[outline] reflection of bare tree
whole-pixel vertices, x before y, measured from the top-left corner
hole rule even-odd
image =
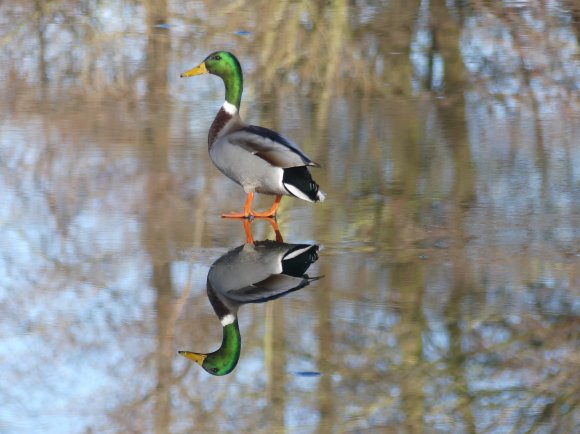
[[[146,70],[147,74],[148,105],[147,115],[149,127],[146,131],[144,145],[152,151],[146,160],[148,164],[148,204],[145,223],[145,242],[152,260],[153,268],[152,283],[157,295],[155,304],[157,332],[156,361],[157,383],[155,390],[155,432],[159,434],[170,432],[171,422],[171,388],[173,380],[172,364],[174,355],[173,347],[174,325],[170,321],[174,320],[172,313],[174,298],[172,284],[170,254],[170,236],[171,230],[166,217],[171,206],[168,191],[172,183],[168,181],[168,148],[170,119],[168,115],[167,70],[169,51],[169,41],[167,30],[155,26],[167,20],[167,2],[163,0],[151,0],[144,3],[147,11],[148,40]]]
[[[401,325],[400,342],[403,370],[409,374],[401,378],[401,404],[406,420],[405,425],[409,431],[420,433],[425,432],[425,388],[427,383],[426,374],[423,370],[424,366],[423,336],[425,331],[425,322],[423,316],[423,298],[425,282],[422,278],[424,272],[415,264],[398,264],[393,271],[393,286],[401,295],[400,311],[401,317]]]
[[[463,246],[468,237],[465,230],[465,209],[474,203],[476,195],[475,190],[475,176],[467,130],[464,95],[453,93],[453,89],[465,89],[467,73],[460,50],[460,42],[461,24],[456,17],[464,14],[458,13],[454,17],[444,2],[436,1],[431,5],[431,15],[430,30],[432,37],[432,49],[444,62],[443,86],[439,91],[446,97],[438,106],[443,125],[453,128],[444,128],[445,138],[449,140],[456,169],[452,211],[449,221],[451,241],[454,245]],[[472,407],[472,400],[466,375],[466,357],[463,350],[463,336],[461,310],[467,294],[476,294],[471,265],[459,251],[454,249],[454,262],[452,284],[449,300],[445,315],[450,341],[448,362],[449,376],[453,382],[453,390],[457,397],[454,407],[458,420],[466,433],[477,433]],[[428,74],[433,79],[434,73]]]
[[[318,411],[320,417],[317,432],[323,434],[336,432],[337,420],[337,399],[333,384],[331,373],[335,372],[336,368],[336,359],[341,357],[337,354],[335,343],[335,333],[333,328],[332,307],[332,296],[327,287],[316,292],[316,312],[318,316],[318,327],[317,334],[319,342],[317,367],[319,371],[323,374],[318,385],[317,395]],[[321,275],[329,275],[332,270],[328,269],[328,264],[325,262],[321,271]]]
[[[158,382],[156,396],[156,432],[168,432],[170,417],[170,384],[172,375],[171,364],[173,356],[171,335],[168,331],[170,326],[167,322],[171,317],[170,313],[173,299],[170,266],[168,255],[169,242],[168,235],[169,228],[163,226],[163,215],[167,205],[167,198],[159,192],[159,185],[155,169],[149,182],[150,206],[147,218],[147,226],[146,235],[153,262],[153,285],[157,292],[156,310],[157,316],[157,336],[158,340],[157,353],[157,364]],[[155,165],[166,163],[167,159],[156,153],[155,160]],[[154,147],[164,147],[166,143],[151,142]],[[161,135],[154,129],[156,140],[162,139]],[[153,114],[157,114],[154,110]]]
[[[46,38],[45,34],[46,28],[44,12],[44,3],[40,0],[35,0],[35,14],[37,17],[37,29],[39,53],[38,57],[39,69],[39,77],[44,94],[48,78],[46,62]]]
[[[282,303],[273,302],[266,306],[266,318],[267,332],[265,338],[266,362],[266,367],[268,371],[268,381],[267,398],[269,402],[268,406],[271,410],[269,420],[271,428],[271,432],[285,433],[285,418],[287,395],[286,391],[287,373],[287,350],[284,326],[286,319],[284,311],[284,307]]]
[[[456,399],[453,407],[459,424],[463,426],[463,432],[475,434],[477,430],[473,410],[473,395],[470,391],[467,370],[467,363],[468,357],[464,349],[465,329],[464,320],[461,314],[463,306],[470,302],[480,302],[476,297],[478,290],[475,286],[473,272],[469,263],[460,254],[455,254],[451,291],[449,297],[449,303],[445,310],[445,318],[450,340],[449,353],[446,362],[449,376],[452,380],[452,386]],[[453,238],[453,243],[462,243],[465,238],[465,224],[459,213],[453,220],[454,225],[457,229]],[[456,205],[461,209],[461,204]]]

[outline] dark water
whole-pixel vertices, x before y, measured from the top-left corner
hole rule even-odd
[[[0,433],[87,433],[92,432],[219,433],[571,433],[580,431],[580,27],[580,11],[574,1],[464,2],[453,1],[325,2],[114,2],[20,1],[0,4]],[[323,167],[312,172],[327,194],[326,202],[314,205],[295,199],[283,198],[278,221],[285,243],[319,245],[318,259],[304,272],[320,279],[277,300],[240,305],[239,319],[242,347],[238,364],[231,374],[216,378],[177,354],[177,350],[214,351],[221,345],[222,329],[205,292],[210,265],[247,240],[241,222],[220,219],[221,212],[242,210],[244,191],[214,169],[207,154],[207,130],[224,97],[218,77],[178,78],[216,48],[236,52],[246,73],[242,115],[247,121],[278,130],[295,141]],[[276,238],[268,221],[256,220],[251,224],[255,240]],[[269,208],[272,198],[261,197],[257,208]]]

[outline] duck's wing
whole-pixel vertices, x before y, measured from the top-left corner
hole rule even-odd
[[[260,303],[275,299],[308,286],[311,282],[318,279],[318,277],[310,277],[306,275],[298,277],[290,276],[282,274],[274,274],[255,284],[227,292],[226,297],[241,304],[250,303]]]
[[[232,144],[243,148],[274,166],[281,168],[287,168],[301,166],[311,166],[320,167],[320,165],[312,160],[302,151],[298,145],[274,131],[263,127],[249,125],[227,135],[228,141]]]

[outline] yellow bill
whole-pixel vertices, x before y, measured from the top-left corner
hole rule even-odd
[[[179,354],[197,363],[201,366],[202,366],[204,361],[207,356],[206,354],[201,354],[188,351],[178,351]]]
[[[207,68],[206,67],[205,62],[202,63],[196,67],[181,74],[180,77],[190,77],[203,74],[207,74],[208,72]]]

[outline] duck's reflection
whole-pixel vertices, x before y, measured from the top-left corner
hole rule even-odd
[[[179,350],[180,354],[196,362],[212,375],[224,375],[230,373],[235,367],[240,357],[241,339],[237,316],[240,305],[248,303],[263,303],[284,296],[289,293],[303,288],[319,278],[305,274],[310,265],[318,259],[318,246],[314,244],[290,244],[278,241],[256,241],[252,241],[233,249],[214,262],[209,271],[207,278],[207,294],[211,304],[223,327],[223,339],[219,350],[206,354]],[[282,239],[277,232],[277,239]]]

